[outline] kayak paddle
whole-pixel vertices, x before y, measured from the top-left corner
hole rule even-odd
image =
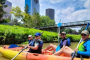
[[[74,51],[73,55],[72,56],[71,60],[73,60],[76,52]],[[82,38],[81,38],[76,48],[78,48],[79,44],[82,42]],[[89,28],[89,24],[88,22],[85,30],[87,30],[88,26]]]
[[[27,46],[21,50],[16,56],[11,59],[12,60],[14,60],[21,52],[27,48]],[[29,44],[30,45],[32,42],[29,43]]]
[[[56,49],[56,52],[60,50],[59,42],[59,34],[58,36],[58,45]],[[61,23],[58,23],[59,32],[57,33],[60,34],[60,29]]]

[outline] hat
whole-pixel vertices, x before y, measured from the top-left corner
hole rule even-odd
[[[84,30],[80,33],[82,34],[83,33],[84,34],[89,35],[89,34],[88,30]]]
[[[28,35],[28,37],[32,37],[32,35]]]
[[[35,36],[41,36],[41,34],[40,33],[36,33]]]
[[[61,32],[61,34],[66,34],[66,32]]]

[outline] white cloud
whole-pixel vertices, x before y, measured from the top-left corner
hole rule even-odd
[[[64,0],[50,0],[51,3],[55,3],[62,2]]]
[[[69,15],[69,13],[60,15],[59,16],[57,15],[58,16],[57,19],[58,19],[56,23],[58,23],[58,21],[60,18],[61,16],[61,19],[64,23],[69,22],[81,21],[86,20],[90,20],[90,11],[87,9],[83,9],[85,10],[79,10],[71,13],[71,11]],[[63,12],[64,12],[64,11],[63,10]]]
[[[59,10],[57,10],[56,15],[54,16],[56,16],[55,20],[56,18],[56,22],[57,24],[60,19],[61,17],[61,19],[64,23],[69,22],[82,21],[86,20],[90,20],[90,0],[88,0],[84,3],[84,7],[86,7],[86,9],[77,10],[73,9],[76,7],[71,8],[73,7],[69,7],[65,9]]]
[[[55,18],[57,22],[56,23],[60,22],[57,20],[59,19],[60,21],[60,18],[63,22],[67,22],[63,20],[66,20],[66,17],[70,15],[74,12],[74,8],[72,7],[68,7],[68,8],[60,10],[57,10],[55,16],[57,18]],[[67,21],[68,21],[68,20],[67,19]]]
[[[90,9],[90,0],[87,0],[84,5],[84,7],[87,7],[85,8]]]

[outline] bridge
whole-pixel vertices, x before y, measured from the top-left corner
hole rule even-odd
[[[84,21],[78,21],[74,22],[62,23],[62,24],[60,28],[69,27],[73,27],[82,26],[86,26],[89,21],[90,24],[90,20],[86,20]],[[57,24],[54,25],[50,26],[52,25],[46,26],[36,27],[34,28],[42,30],[51,29],[58,28]]]

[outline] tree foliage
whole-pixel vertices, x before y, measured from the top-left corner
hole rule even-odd
[[[70,28],[63,28],[62,27],[61,32],[65,31],[67,34],[78,34],[78,32],[77,31]]]
[[[41,24],[42,22],[41,26],[46,26],[51,25],[55,25],[55,21],[50,19],[50,17],[48,16],[41,16],[41,21],[42,19]]]
[[[25,10],[24,9],[25,13],[29,14],[30,13],[29,10],[30,9],[28,5],[26,3]]]
[[[51,25],[55,25],[55,21],[50,19],[48,16],[43,16],[39,15],[39,14],[34,8],[34,13],[31,15],[27,13],[25,12],[27,11],[23,12],[22,12],[20,8],[17,6],[18,7],[13,7],[11,13],[14,17],[14,21],[18,22],[16,21],[20,20],[24,23],[23,24],[22,26],[30,28],[44,26]]]
[[[81,27],[81,29],[79,31],[80,35],[82,31],[85,30],[86,27],[85,26]],[[90,32],[90,28],[89,26],[87,30]]]
[[[19,7],[18,6],[16,7],[12,7],[12,11],[10,13],[12,14],[13,20],[12,22],[17,25],[18,24],[18,20],[19,22],[22,18],[22,13],[23,13]]]
[[[3,16],[4,13],[5,15],[5,11],[2,9],[5,8],[8,6],[6,4],[5,6],[5,1],[7,0],[0,0],[0,20]]]

